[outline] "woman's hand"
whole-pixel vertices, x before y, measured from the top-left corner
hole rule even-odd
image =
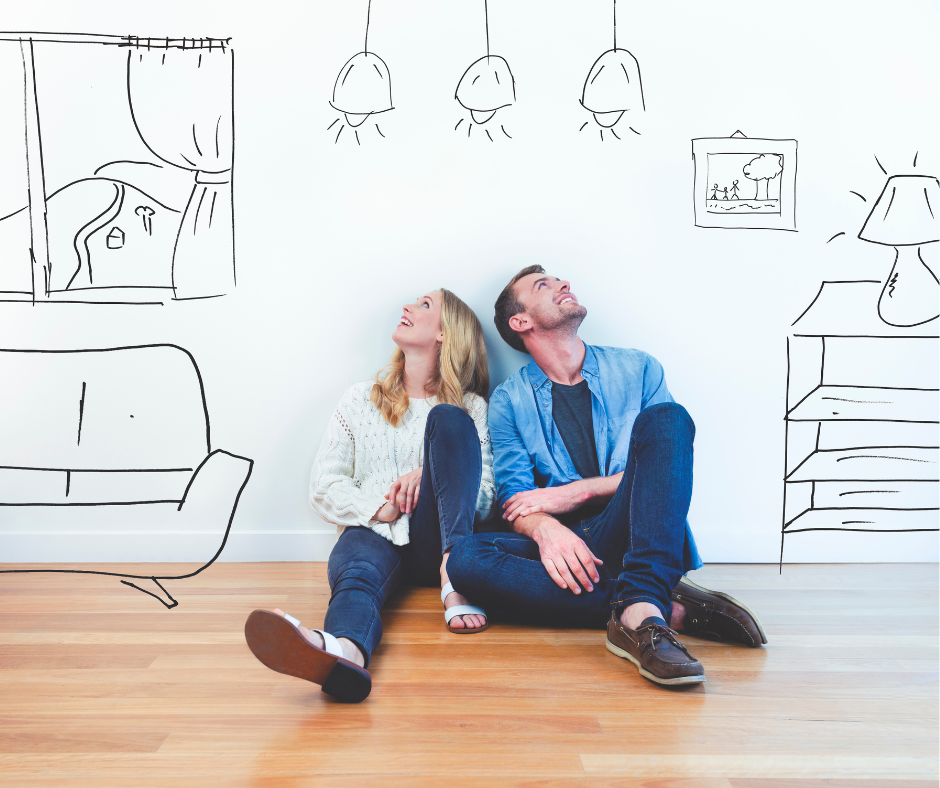
[[[409,514],[414,511],[418,501],[423,470],[423,466],[419,466],[417,469],[400,477],[391,486],[389,493],[385,496],[389,503],[395,504],[401,513]]]
[[[380,522],[392,522],[400,517],[400,512],[397,506],[393,502],[383,504],[377,511],[372,518]]]

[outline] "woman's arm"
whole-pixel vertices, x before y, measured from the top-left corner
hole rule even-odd
[[[331,418],[315,459],[310,477],[309,498],[312,507],[320,517],[337,525],[346,526],[367,526],[388,502],[382,495],[372,494],[362,490],[355,482],[355,444],[344,396]]]

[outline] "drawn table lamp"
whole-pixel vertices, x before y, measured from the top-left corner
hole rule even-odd
[[[920,325],[940,317],[940,282],[921,257],[921,245],[940,241],[934,206],[940,205],[940,183],[936,177],[915,175],[896,175],[889,178],[865,222],[858,236],[863,241],[895,247],[896,253],[894,264],[882,290],[878,304],[878,316],[889,325],[905,327]]]

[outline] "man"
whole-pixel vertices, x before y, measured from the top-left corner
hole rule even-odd
[[[704,669],[676,637],[676,632],[759,646],[767,640],[755,615],[731,597],[696,586],[683,575],[702,566],[686,518],[691,498],[694,425],[685,408],[675,403],[667,388],[662,367],[654,358],[638,350],[587,346],[577,332],[587,313],[565,281],[546,274],[542,266],[529,266],[514,277],[497,299],[494,320],[506,343],[531,355],[533,360],[498,387],[491,397],[489,416],[498,502],[513,533],[481,533],[466,538],[452,550],[448,568],[455,589],[487,605],[534,619],[579,626],[607,626],[607,650],[634,663],[645,678],[668,685],[704,682]]]

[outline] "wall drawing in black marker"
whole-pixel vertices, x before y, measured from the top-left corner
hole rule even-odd
[[[616,128],[638,135],[642,133],[635,127],[638,118],[646,109],[639,65],[632,53],[617,46],[617,15],[616,0],[613,0],[613,48],[602,53],[593,64],[585,80],[580,103],[591,114],[601,142],[609,138],[622,139]],[[591,126],[590,121],[585,121],[580,127],[581,133]]]
[[[390,72],[384,60],[369,49],[369,28],[371,21],[371,0],[367,0],[365,33],[363,50],[352,56],[342,67],[335,82],[330,106],[341,114],[327,128],[334,136],[334,143],[340,143],[344,130],[349,129],[344,138],[354,139],[357,144],[361,146],[363,138],[359,132],[373,131],[380,137],[385,137],[374,116],[393,110]],[[371,127],[363,128],[367,121],[371,121]]]
[[[460,107],[468,113],[458,120],[454,130],[461,132],[465,129],[469,139],[476,128],[478,137],[484,135],[492,142],[498,137],[512,138],[505,128],[502,110],[516,103],[515,80],[508,63],[503,57],[491,54],[488,4],[488,0],[483,0],[483,17],[486,47],[486,54],[472,63],[461,76],[456,89],[455,98]]]
[[[229,38],[147,38],[131,36],[0,32],[0,170],[6,174],[0,186],[0,301],[161,304],[168,299],[184,300],[223,296],[235,286],[234,225],[232,180],[234,153],[233,91],[234,57]]]
[[[877,280],[823,281],[814,300],[793,324],[787,343],[787,388],[785,422],[785,462],[780,561],[782,567],[784,544],[794,537],[811,540],[810,532],[847,531],[846,538],[860,539],[863,532],[909,532],[938,530],[940,477],[938,356],[940,345],[937,322],[907,328],[887,325],[878,317],[877,306],[883,283]]]
[[[0,539],[39,538],[51,561],[62,561],[60,545],[87,539],[100,559],[75,572],[116,576],[121,582],[155,596],[169,608],[177,604],[162,582],[193,577],[216,560],[227,542],[239,500],[252,471],[253,460],[213,447],[202,375],[189,351],[175,345],[148,345],[91,350],[0,350]],[[143,574],[120,564],[180,560],[179,540],[189,539],[187,560],[191,560],[193,539],[201,555],[193,571]]]
[[[702,138],[693,140],[694,185],[693,198],[695,226],[708,228],[796,230],[796,199],[797,141],[792,139],[766,139],[748,138],[740,130],[725,138]]]

